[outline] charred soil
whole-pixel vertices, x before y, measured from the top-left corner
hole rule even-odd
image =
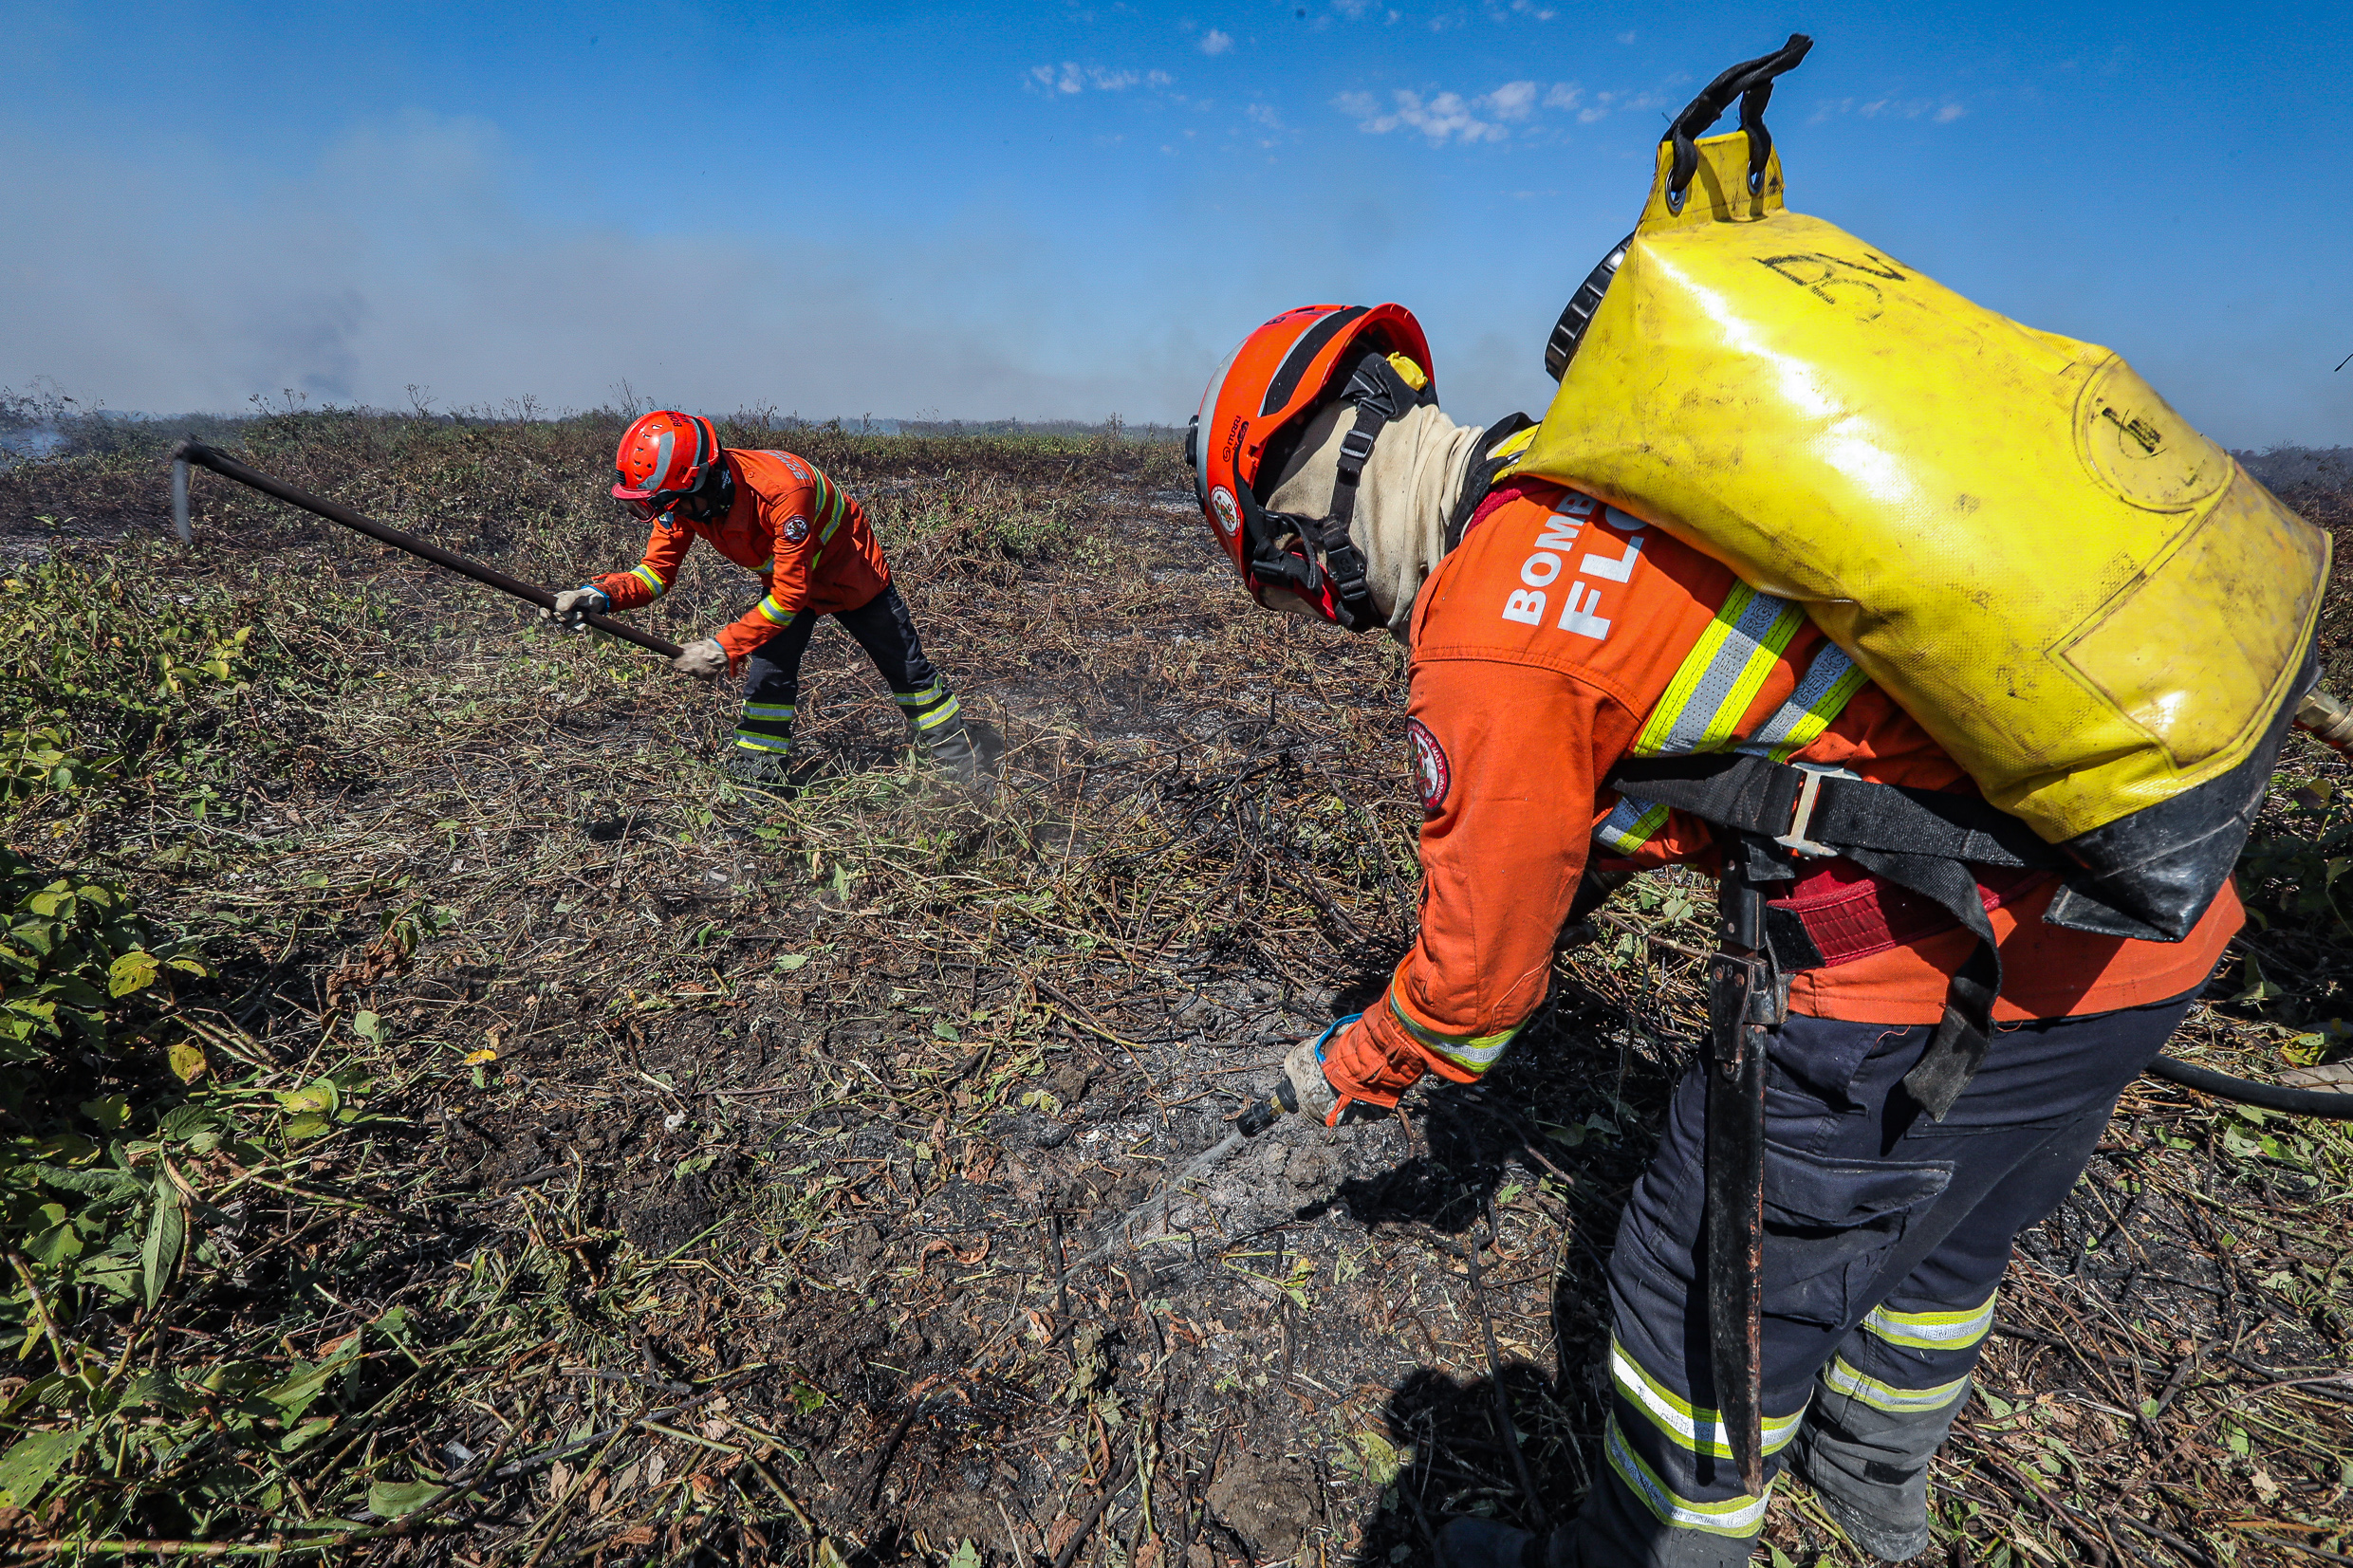
[[[0,1527],[24,1553],[69,1557],[89,1542],[203,1540],[370,1559],[491,1563],[806,1560],[1069,1568],[1427,1562],[1434,1526],[1466,1509],[1541,1525],[1573,1517],[1607,1415],[1605,1256],[1697,1025],[1710,892],[1679,875],[1633,887],[1564,943],[1549,1002],[1482,1088],[1428,1082],[1394,1119],[1338,1131],[1278,1124],[1128,1227],[1172,1170],[1221,1140],[1292,1041],[1376,999],[1415,932],[1418,809],[1402,753],[1403,658],[1392,646],[1258,613],[1202,530],[1173,448],[1115,440],[916,440],[736,429],[730,440],[806,453],[867,503],[935,662],[1005,748],[999,786],[969,797],[921,771],[861,653],[834,628],[811,646],[789,798],[738,792],[714,773],[737,693],[678,679],[625,645],[552,634],[521,607],[208,477],[197,482],[195,551],[169,544],[163,470],[146,452],[67,458],[0,472],[0,549],[19,579],[67,566],[113,586],[123,617],[180,599],[221,606],[286,673],[224,680],[106,785],[12,800],[8,841],[30,860],[110,876],[207,956],[168,1009],[208,1061],[169,1101],[269,1117],[201,1150],[157,1136],[210,1247],[148,1305],[82,1289],[10,1366],[3,1442],[89,1426]],[[1950,1560],[2290,1561],[2353,1552],[2353,1274],[2344,1242],[2353,1148],[2340,1129],[2247,1115],[2143,1079],[2072,1198],[2020,1246],[1973,1408],[1933,1472],[1937,1533]],[[604,424],[484,427],[309,415],[246,431],[254,465],[550,585],[630,563],[641,543],[602,501]],[[2342,1054],[2353,937],[2336,913],[2344,766],[2302,740],[2241,883],[2260,914],[2176,1051],[2253,1076]],[[280,1381],[333,1362],[317,1399],[232,1443],[222,1386],[154,1407],[81,1404],[57,1379],[206,1359]],[[701,558],[644,624],[680,642],[738,613],[745,580]],[[1792,1484],[1768,1530],[1775,1563],[1868,1561]],[[187,787],[143,787],[171,748],[210,757]],[[305,1087],[331,1078],[345,1118],[303,1126]],[[142,1432],[195,1411],[214,1421],[167,1451]]]

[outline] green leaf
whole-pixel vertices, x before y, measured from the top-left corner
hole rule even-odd
[[[445,1489],[439,1483],[422,1481],[405,1483],[377,1482],[370,1485],[368,1497],[368,1508],[379,1516],[388,1519],[398,1518],[414,1511]]]
[[[278,1094],[277,1098],[281,1108],[291,1113],[331,1113],[342,1108],[342,1091],[330,1078],[321,1078],[304,1088]]]
[[[88,1429],[80,1427],[65,1430],[33,1432],[22,1438],[0,1456],[0,1506],[29,1508],[58,1471],[69,1462],[83,1441]]]
[[[186,1235],[186,1220],[178,1190],[167,1175],[159,1172],[155,1183],[155,1203],[141,1254],[146,1304],[151,1308],[158,1303],[183,1251]]]
[[[794,971],[809,963],[809,955],[803,953],[787,953],[776,958],[773,967],[776,972],[783,973]]]
[[[167,1048],[167,1062],[173,1074],[184,1083],[193,1083],[207,1072],[209,1064],[201,1047],[190,1042],[182,1041],[174,1043]]]
[[[279,1441],[278,1447],[282,1452],[293,1453],[338,1423],[339,1417],[332,1415],[307,1418]]]
[[[298,1116],[285,1126],[285,1133],[288,1139],[295,1141],[303,1141],[318,1137],[332,1130],[333,1123],[326,1117],[314,1114]]]
[[[79,1108],[83,1115],[110,1131],[119,1130],[128,1121],[130,1113],[126,1097],[116,1095],[98,1099],[81,1102]]]
[[[380,1045],[383,1042],[384,1032],[383,1023],[380,1016],[370,1011],[361,1010],[353,1017],[352,1025],[354,1032],[372,1043]]]
[[[261,1397],[279,1408],[285,1420],[290,1423],[300,1418],[334,1376],[348,1369],[359,1356],[361,1337],[355,1333],[338,1349],[320,1362],[298,1369],[283,1379],[262,1391]]]
[[[950,1042],[960,1042],[961,1036],[956,1027],[943,1019],[935,1021],[932,1026],[932,1033],[939,1039]]]
[[[963,1540],[948,1558],[947,1568],[981,1568],[981,1555],[974,1542],[970,1538]]]
[[[119,998],[139,990],[153,984],[160,967],[159,960],[142,950],[135,950],[115,958],[108,968],[109,995]]]

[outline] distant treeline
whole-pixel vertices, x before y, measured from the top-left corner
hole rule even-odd
[[[2233,453],[2251,475],[2272,490],[2282,492],[2307,487],[2336,490],[2353,488],[2353,447],[2311,448],[2282,446],[2262,452],[2239,452]]]
[[[253,426],[411,418],[454,426],[503,426],[523,423],[622,423],[658,404],[634,396],[593,410],[551,410],[529,398],[438,411],[417,398],[408,410],[385,410],[361,404],[311,406],[303,395],[289,392],[275,399],[255,396],[245,413],[157,415],[114,411],[89,405],[48,386],[25,393],[0,387],[0,463],[151,447],[184,434],[214,443],[232,442]],[[910,419],[867,415],[817,419],[762,405],[710,416],[739,431],[788,433],[812,429],[848,434],[936,438],[1018,435],[1141,442],[1176,442],[1184,427],[1153,422],[1132,423],[1115,413],[1101,420],[997,420]]]

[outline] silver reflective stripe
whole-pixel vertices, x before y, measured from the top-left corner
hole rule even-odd
[[[1594,836],[1606,846],[1622,854],[1632,854],[1642,846],[1665,825],[1669,815],[1668,807],[1636,798],[1621,796]]]
[[[1836,718],[1867,678],[1837,644],[1825,640],[1789,698],[1737,747],[1741,751],[1784,761],[1820,736]]]
[[[666,429],[657,439],[657,452],[653,471],[643,488],[650,493],[658,492],[662,489],[675,441],[675,434]]]
[[[1937,1351],[1965,1350],[1979,1343],[1991,1330],[1998,1289],[1977,1307],[1926,1312],[1900,1312],[1881,1305],[1866,1316],[1861,1326],[1882,1342],[1902,1348]]]
[[[1688,655],[1631,750],[1635,756],[1674,756],[1718,749],[1736,734],[1738,724],[1805,618],[1797,605],[1736,582],[1712,623]]]
[[[1677,1445],[1695,1454],[1728,1458],[1732,1456],[1718,1410],[1695,1406],[1641,1366],[1614,1336],[1611,1347],[1611,1372],[1620,1395],[1643,1411],[1653,1426]],[[1769,1455],[1787,1446],[1795,1436],[1805,1411],[1803,1405],[1797,1411],[1782,1416],[1766,1416],[1761,1423],[1763,1451]]]
[[[1879,1411],[1898,1414],[1936,1411],[1955,1404],[1967,1393],[1971,1380],[1968,1374],[1924,1390],[1903,1389],[1861,1373],[1841,1356],[1823,1371],[1822,1381],[1828,1389],[1850,1396]]]
[[[1685,1498],[1675,1492],[1633,1450],[1613,1412],[1605,1435],[1605,1454],[1615,1472],[1661,1522],[1671,1526],[1738,1539],[1753,1536],[1761,1526],[1773,1483],[1768,1481],[1764,1496],[1751,1497],[1744,1494],[1712,1503]]]

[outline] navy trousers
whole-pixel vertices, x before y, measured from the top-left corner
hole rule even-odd
[[[1978,1073],[1940,1124],[1914,1106],[1899,1081],[1919,1057],[1933,1029],[1792,1017],[1775,1033],[1769,1053],[1762,1370],[1768,1491],[1796,1444],[1807,1476],[1843,1519],[1862,1515],[1893,1540],[1923,1516],[1926,1464],[1969,1395],[1969,1374],[1992,1321],[1996,1293],[2015,1235],[2050,1213],[2081,1176],[2121,1092],[2159,1050],[2191,1004],[2190,995],[2147,1006],[1998,1029]],[[1601,1475],[1555,1563],[1724,1568],[1747,1561],[1767,1505],[1740,1485],[1714,1406],[1702,1292],[1704,1079],[1695,1065],[1678,1085],[1658,1152],[1632,1190],[1607,1272],[1613,1311],[1613,1400]]]
[[[834,617],[868,654],[917,739],[934,744],[947,729],[960,731],[958,698],[948,690],[926,656],[907,608],[894,585],[886,585],[871,601]],[[797,702],[799,670],[818,617],[806,609],[745,657],[745,704],[733,740],[740,750],[769,753],[781,759],[789,753]]]

